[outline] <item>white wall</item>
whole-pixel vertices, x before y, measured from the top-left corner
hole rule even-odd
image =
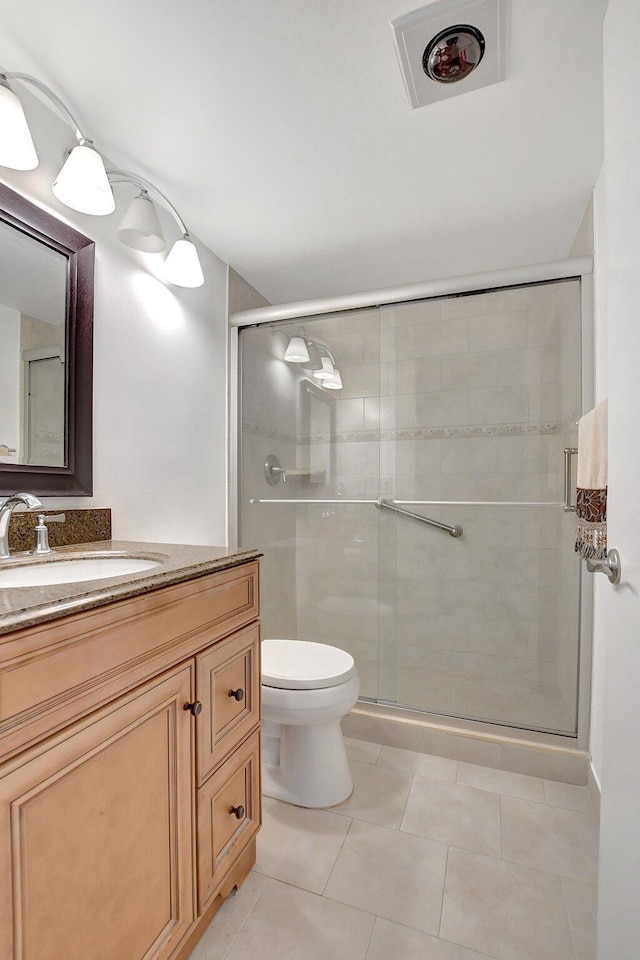
[[[640,928],[637,921],[640,895],[640,638],[640,504],[638,496],[640,469],[640,432],[637,424],[640,407],[640,379],[638,375],[640,336],[638,279],[640,254],[637,230],[640,222],[640,133],[637,92],[640,81],[640,61],[634,56],[626,57],[621,70],[620,51],[635,51],[640,43],[640,7],[635,0],[610,0],[604,27],[605,154],[604,182],[606,218],[604,235],[605,245],[598,258],[599,276],[606,289],[606,319],[608,330],[609,456],[609,544],[621,552],[622,584],[607,590],[603,641],[606,649],[603,705],[601,850],[598,957],[602,960],[635,960],[640,954]]]
[[[0,167],[0,178],[12,188],[42,206],[96,241],[94,373],[94,498],[50,499],[47,506],[74,508],[97,506],[112,508],[114,537],[135,540],[224,544],[226,537],[225,464],[227,326],[226,322],[227,268],[210,250],[198,244],[206,282],[200,289],[184,289],[161,282],[161,257],[136,252],[117,242],[116,231],[133,191],[129,186],[115,187],[118,210],[108,217],[88,217],[60,205],[49,188],[74,140],[72,129],[21,87],[20,94],[26,109],[41,163],[35,171],[19,172]],[[176,224],[166,218],[166,235],[173,240],[178,235]],[[91,121],[92,131],[99,131],[100,117]]]

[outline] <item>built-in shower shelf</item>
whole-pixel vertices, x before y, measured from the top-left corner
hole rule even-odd
[[[326,472],[323,470],[313,470],[302,468],[287,468],[287,479],[292,478],[303,478],[308,479],[312,482],[321,483],[326,483]]]

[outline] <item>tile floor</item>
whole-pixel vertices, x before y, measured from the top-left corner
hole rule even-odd
[[[347,740],[355,791],[345,803],[331,809],[309,810],[266,798],[256,866],[237,895],[226,901],[189,960],[497,960],[595,960],[595,921],[598,829],[586,789],[361,741]]]

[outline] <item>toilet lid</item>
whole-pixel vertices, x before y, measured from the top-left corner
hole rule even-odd
[[[326,644],[298,640],[268,639],[262,642],[262,682],[265,686],[287,689],[320,689],[334,686],[347,681],[357,673],[353,657],[345,651]]]

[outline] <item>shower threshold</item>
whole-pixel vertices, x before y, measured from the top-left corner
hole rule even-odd
[[[590,767],[590,754],[579,746],[576,738],[565,735],[520,729],[486,722],[434,714],[388,702],[361,697],[357,704],[343,720],[342,727],[345,736],[418,752],[522,774],[581,785],[589,783]]]

